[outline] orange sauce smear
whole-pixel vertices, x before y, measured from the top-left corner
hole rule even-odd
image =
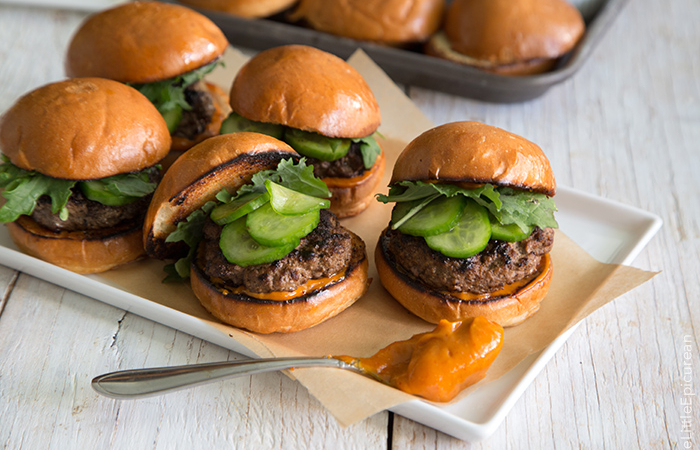
[[[433,331],[415,335],[410,339],[393,343],[368,358],[357,358],[342,356],[337,358],[354,365],[383,382],[410,394],[416,395],[435,402],[444,402],[452,400],[459,392],[482,379],[502,348],[504,331],[501,326],[482,317],[468,318],[461,322],[450,322],[442,319]]]
[[[279,291],[267,293],[257,293],[248,291],[242,286],[234,288],[227,288],[226,291],[233,294],[244,294],[248,296],[263,300],[284,301],[299,297],[330,284],[340,280],[345,276],[345,271],[343,271],[330,277],[315,279],[310,280],[293,291]]]

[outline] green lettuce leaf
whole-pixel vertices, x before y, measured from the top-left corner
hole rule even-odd
[[[163,281],[168,282],[187,279],[190,274],[190,264],[195,255],[196,249],[203,236],[203,226],[212,209],[216,206],[217,202],[211,201],[204,204],[201,208],[194,211],[183,221],[177,224],[177,229],[166,237],[165,242],[183,242],[189,246],[189,251],[186,257],[178,259],[175,263],[164,266],[164,269],[168,275]]]
[[[522,229],[532,226],[558,228],[554,215],[556,207],[553,199],[542,194],[502,187],[495,187],[489,183],[475,189],[466,189],[455,185],[432,183],[403,181],[392,186],[388,195],[378,194],[377,200],[384,203],[395,202],[412,201],[432,196],[436,193],[448,196],[461,195],[471,198],[484,207],[503,225],[516,224]]]
[[[374,164],[377,158],[381,153],[381,148],[374,137],[373,135],[367,137],[360,140],[361,144],[360,150],[362,154],[363,162],[365,169],[369,170]]]

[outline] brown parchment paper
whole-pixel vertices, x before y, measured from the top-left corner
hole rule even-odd
[[[373,254],[380,232],[389,222],[390,206],[375,202],[359,216],[343,220],[343,225],[352,230],[365,240],[370,261],[370,276],[374,279],[367,294],[343,313],[315,327],[292,334],[260,335],[240,330],[220,323],[203,308],[187,286],[182,284],[163,284],[163,262],[150,260],[138,262],[101,275],[107,282],[131,293],[197,318],[215,327],[260,357],[350,355],[361,357],[370,355],[394,341],[406,339],[417,333],[432,330],[434,326],[414,316],[401,307],[382,287],[374,267]],[[528,356],[544,348],[565,331],[600,307],[651,278],[656,274],[628,267],[599,263],[563,233],[557,230],[552,257],[554,274],[549,293],[538,313],[520,325],[506,330],[503,349],[484,380],[459,395],[454,401],[458,401],[480,386],[505,374]],[[301,383],[345,426],[415,397],[409,395],[357,374],[336,369],[296,369],[290,374]],[[359,51],[349,61],[367,80],[378,99],[383,117],[380,131],[385,137],[381,142],[387,157],[387,169],[381,191],[385,193],[394,162],[406,143],[433,125],[388,77],[363,52]],[[226,67],[213,74],[212,80],[228,89],[235,74],[247,58],[235,51],[228,51],[225,57]]]

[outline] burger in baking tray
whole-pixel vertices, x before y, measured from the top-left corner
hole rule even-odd
[[[584,34],[585,24],[582,15],[576,7],[564,0],[454,0],[448,8],[443,29],[432,37],[426,47],[426,53],[459,63],[469,65],[486,71],[504,75],[530,75],[545,72],[554,68],[558,60],[572,50]]]
[[[378,103],[369,86],[360,74],[345,61],[329,53],[308,46],[288,45],[263,51],[252,58],[240,69],[233,82],[230,93],[231,115],[223,122],[221,134],[242,131],[253,131],[267,134],[284,141],[306,158],[313,167],[315,175],[326,183],[332,194],[330,209],[340,218],[361,213],[370,203],[385,170],[385,158],[375,134],[381,120]]]
[[[554,217],[556,184],[549,162],[539,147],[523,138],[498,128],[475,122],[455,122],[436,127],[419,136],[404,149],[394,167],[388,195],[378,195],[380,201],[394,204],[390,225],[381,233],[375,253],[377,269],[382,283],[389,293],[406,308],[428,322],[437,323],[442,319],[457,321],[470,317],[483,316],[503,326],[516,325],[535,313],[548,290],[552,275],[551,251],[557,222]]]
[[[205,308],[220,320],[233,326],[261,333],[298,331],[315,325],[343,311],[364,294],[368,287],[368,263],[363,240],[340,225],[334,214],[328,210],[330,193],[326,185],[313,175],[313,169],[287,144],[269,136],[257,133],[239,132],[210,138],[194,147],[178,159],[166,173],[155,194],[147,215],[144,228],[144,245],[149,255],[156,258],[178,260],[168,269],[173,277],[190,278],[193,291]]]
[[[141,236],[143,221],[152,194],[160,177],[160,162],[169,152],[171,140],[165,121],[148,99],[131,87],[114,81],[95,78],[67,79],[41,87],[21,97],[0,119],[0,145],[3,161],[0,165],[0,186],[5,203],[0,209],[0,222],[7,223],[9,234],[19,249],[31,255],[79,273],[101,272],[144,256]]]
[[[183,6],[158,2],[134,1],[96,13],[85,20],[75,33],[68,47],[65,62],[65,72],[70,77],[102,77],[126,83],[136,88],[154,103],[165,119],[172,136],[172,159],[196,143],[218,133],[222,121],[228,113],[226,94],[219,86],[206,81],[202,78],[216,67],[228,44],[226,37],[212,21],[197,12]]]

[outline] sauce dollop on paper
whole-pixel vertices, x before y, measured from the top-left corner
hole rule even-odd
[[[454,398],[459,392],[482,379],[502,348],[504,331],[501,326],[482,317],[476,317],[460,322],[449,322],[443,319],[433,331],[415,335],[408,340],[395,342],[380,350],[374,355],[368,358],[357,358],[346,356],[335,357],[359,368],[366,373],[383,382],[410,394],[416,395],[435,402],[446,402]]]

